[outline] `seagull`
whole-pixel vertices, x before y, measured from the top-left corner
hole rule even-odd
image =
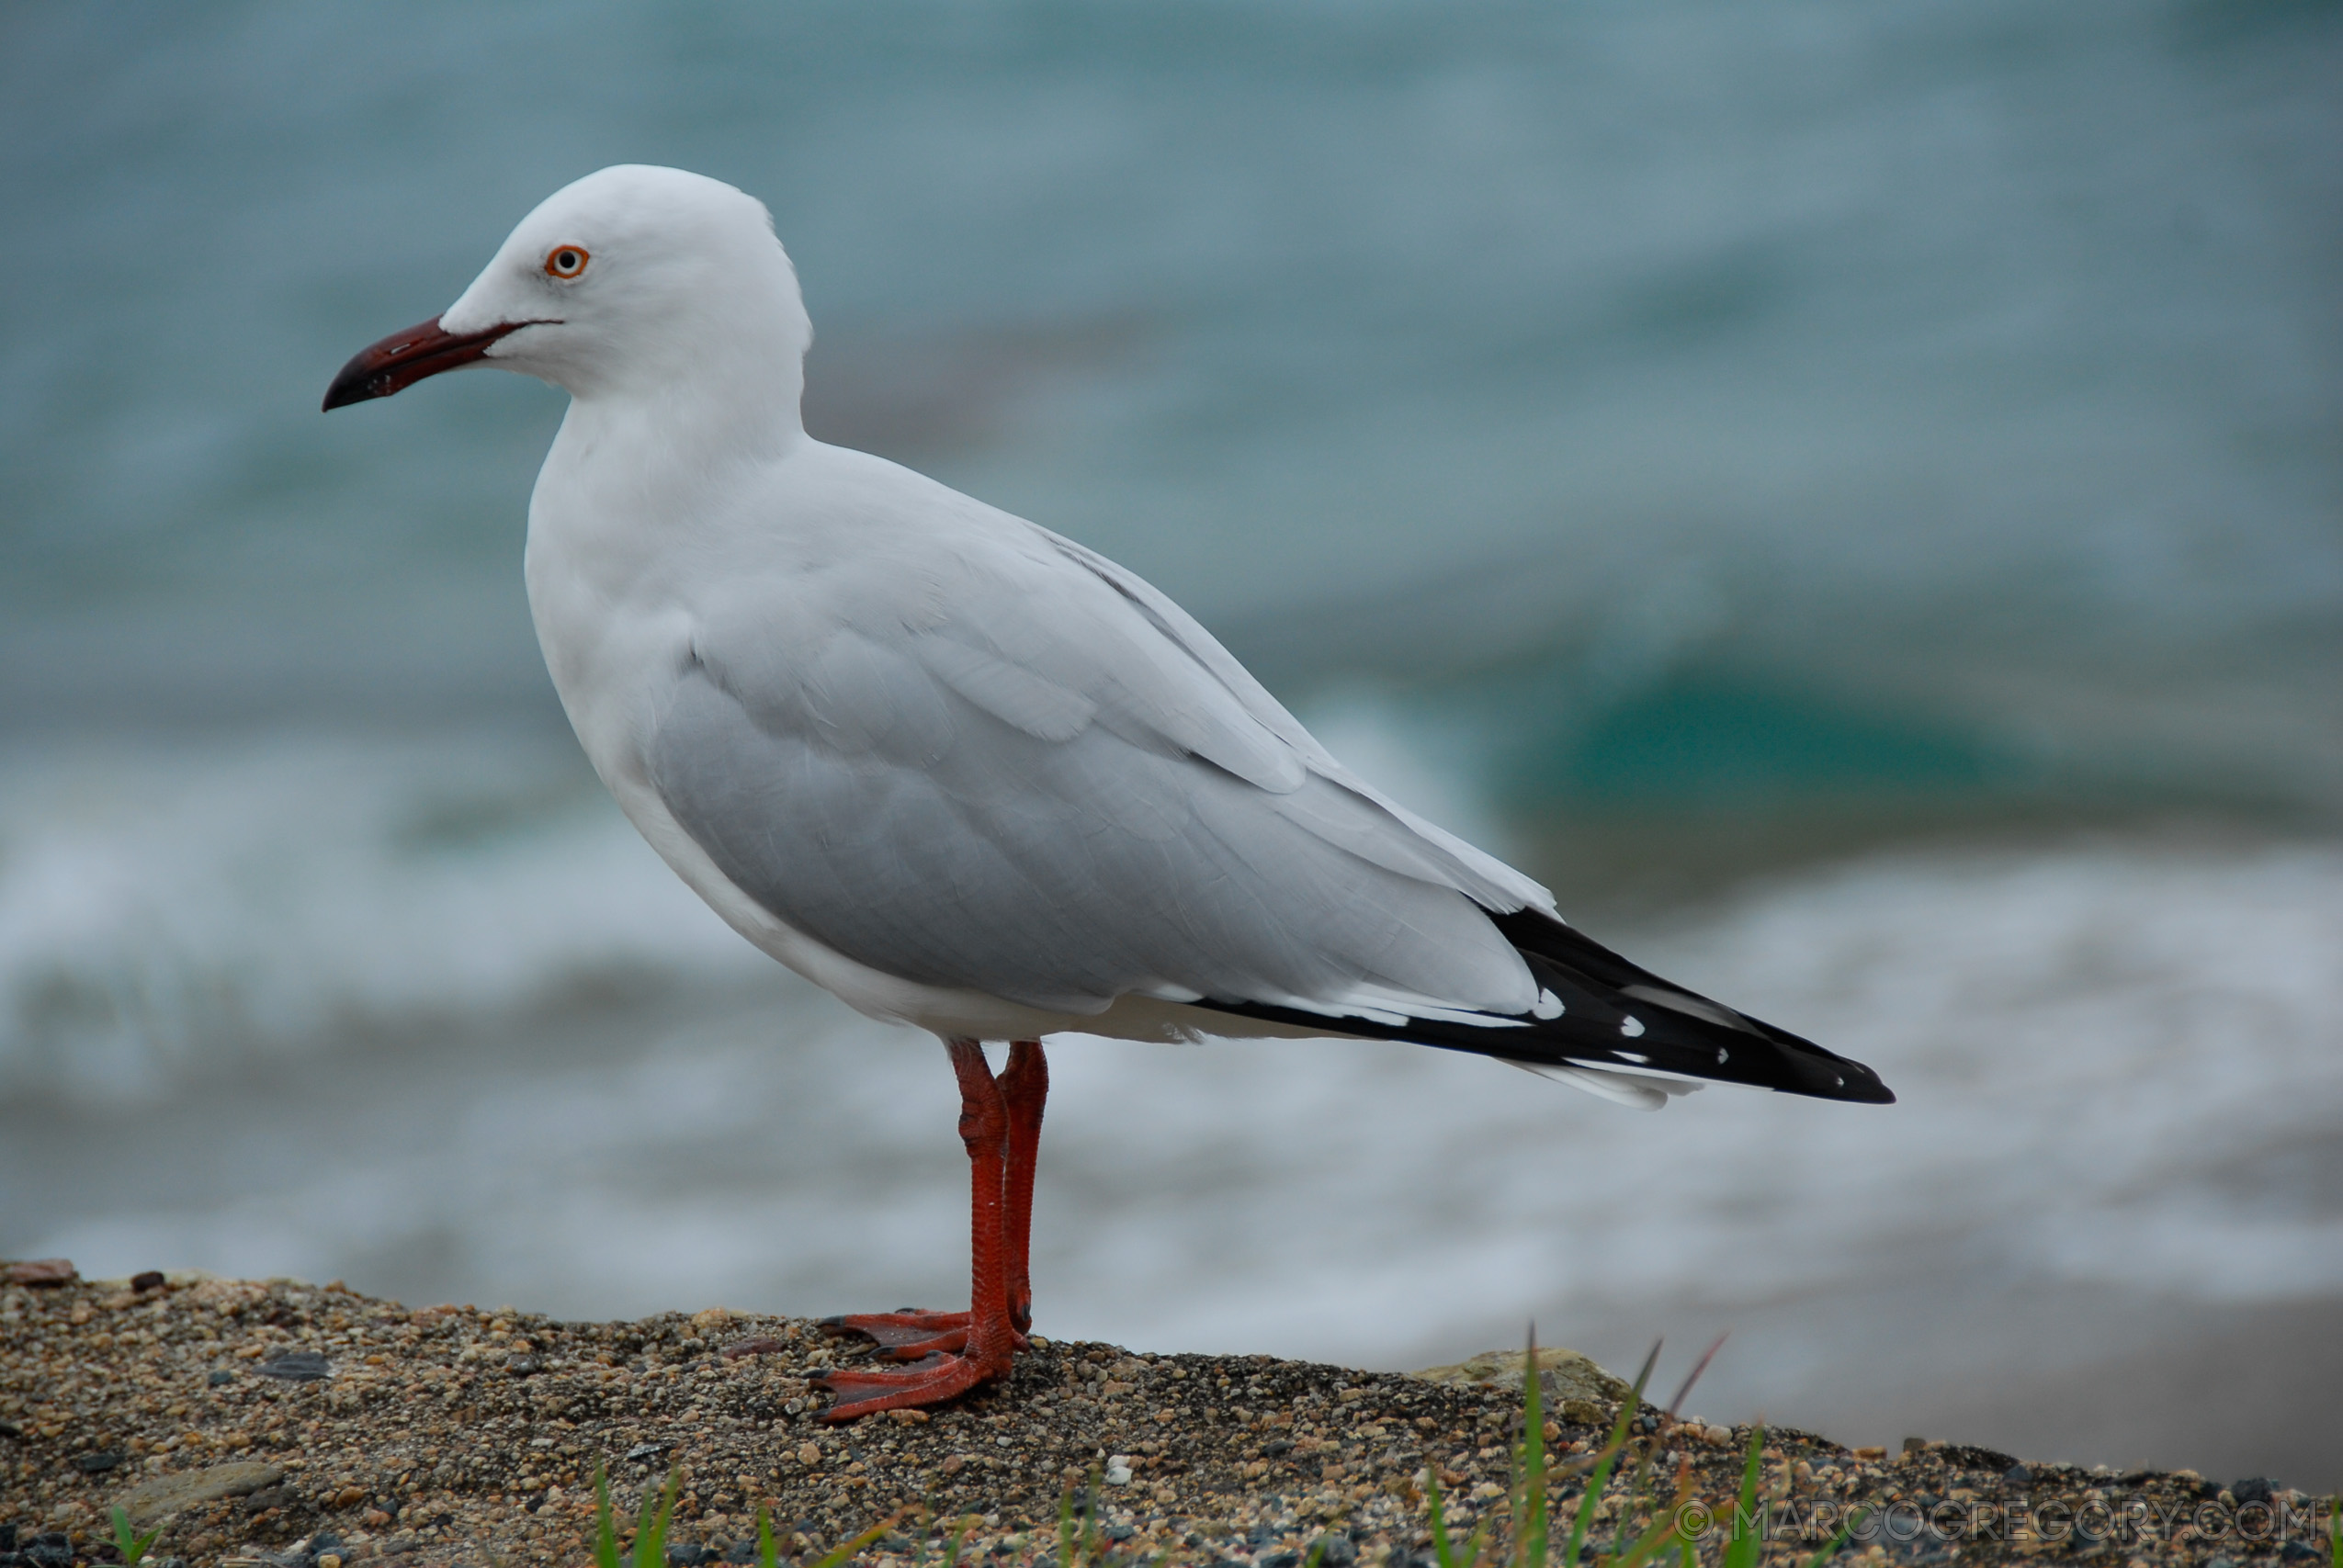
[[[1313,1036],[1392,1040],[1485,1055],[1644,1110],[1715,1080],[1840,1101],[1893,1102],[1872,1069],[1649,973],[1564,923],[1546,887],[1393,801],[1341,765],[1197,621],[1138,576],[1077,543],[883,458],[813,439],[801,423],[802,360],[813,336],[795,270],[762,203],[729,184],[673,168],[620,164],[585,176],[544,200],[444,313],[360,351],[332,381],[324,410],[389,396],[437,373],[483,365],[538,377],[572,397],[530,499],[524,566],[531,613],[554,686],[588,758],[633,825],[682,879],[744,939],[863,1013],[940,1036],[956,1077],[972,1185],[969,1310],[847,1314],[828,1326],[877,1342],[882,1357],[829,1371],[830,1422],[948,1400],[1007,1374],[1032,1325],[1028,1248],[1035,1165],[1048,1082],[1043,1039],[1065,1032],[1142,1041]],[[982,1043],[1008,1043],[997,1076]]]

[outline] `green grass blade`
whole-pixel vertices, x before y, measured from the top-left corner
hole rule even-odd
[[[1613,1534],[1610,1556],[1614,1560],[1623,1557],[1628,1550],[1635,1514],[1635,1506],[1643,1497],[1651,1453],[1648,1444],[1637,1457],[1636,1465],[1629,1473],[1617,1514],[1617,1527]]]
[[[628,1559],[629,1568],[652,1568],[663,1561],[663,1540],[652,1540],[657,1515],[656,1511],[657,1491],[646,1487],[638,1514],[632,1547]],[[651,1555],[646,1555],[646,1548],[652,1549]]]
[[[597,1568],[626,1568],[619,1556],[614,1532],[611,1505],[605,1467],[598,1463],[595,1471],[596,1524],[594,1559]]]
[[[1608,1440],[1588,1479],[1564,1556],[1565,1568],[1577,1568],[1598,1503],[1626,1445],[1629,1427],[1640,1409],[1642,1393],[1657,1360],[1660,1344],[1655,1343],[1625,1399],[1622,1403]]]
[[[1613,1558],[1622,1557],[1627,1550],[1633,1515],[1633,1506],[1644,1498],[1652,1460],[1658,1448],[1657,1437],[1647,1440],[1639,1454],[1626,1487],[1613,1548]]]
[[[1518,1510],[1516,1559],[1522,1568],[1545,1568],[1549,1530],[1546,1492],[1546,1457],[1544,1430],[1543,1394],[1534,1322],[1528,1330],[1524,1360],[1523,1435],[1520,1472],[1524,1495]]]
[[[1589,1475],[1567,1544],[1564,1558],[1565,1568],[1570,1568],[1579,1562],[1596,1506],[1608,1483],[1619,1451],[1615,1447],[1607,1446]]]
[[[1658,1440],[1656,1435],[1642,1446],[1623,1498],[1618,1528],[1613,1540],[1612,1556],[1615,1561],[1628,1551],[1635,1505],[1643,1499],[1651,1462],[1658,1450]],[[1659,1346],[1656,1343],[1637,1381],[1636,1405],[1640,1412],[1640,1390],[1656,1362]],[[1705,1363],[1704,1359],[1686,1384],[1687,1391]]]
[[[778,1568],[777,1544],[773,1531],[769,1509],[761,1504],[757,1511],[757,1529],[756,1568]]]
[[[663,1488],[658,1493],[646,1492],[640,1510],[632,1554],[632,1568],[666,1568],[665,1540],[682,1478],[680,1466],[672,1466]]]
[[[851,1540],[839,1545],[812,1564],[809,1568],[838,1568],[853,1556],[888,1533],[900,1517],[899,1514],[879,1522]]]
[[[1756,1511],[1765,1432],[1761,1424],[1752,1427],[1738,1505],[1732,1521],[1732,1529],[1721,1568],[1755,1568],[1762,1550],[1762,1531],[1756,1527]],[[1743,1520],[1749,1521],[1749,1529],[1743,1529]]]
[[[1058,1560],[1061,1568],[1075,1568],[1074,1551],[1076,1540],[1073,1502],[1074,1488],[1070,1484],[1062,1491],[1058,1529],[1060,1551]]]
[[[111,1518],[117,1549],[126,1568],[137,1568],[162,1532],[164,1527],[160,1526],[142,1536],[137,1534],[132,1528],[126,1510],[118,1505],[111,1509]]]
[[[1624,1551],[1608,1560],[1608,1568],[1635,1568],[1657,1555],[1670,1535],[1674,1532],[1676,1521],[1674,1514],[1672,1509],[1655,1521]]]
[[[1663,1496],[1658,1488],[1632,1493],[1628,1506],[1639,1509],[1648,1521],[1647,1527],[1624,1553],[1614,1554],[1606,1568],[1632,1568],[1647,1561],[1664,1562],[1668,1538],[1676,1532],[1678,1521],[1682,1518],[1684,1506],[1695,1495],[1689,1463],[1681,1465],[1672,1495]],[[1685,1540],[1681,1555],[1685,1568],[1690,1568],[1698,1560],[1690,1540]]]
[[[949,1541],[949,1547],[943,1568],[957,1568],[967,1535],[972,1528],[976,1518],[975,1515],[963,1515],[959,1518],[956,1529]]]
[[[1443,1502],[1440,1492],[1437,1461],[1427,1466],[1427,1491],[1430,1529],[1437,1568],[1457,1568],[1452,1545],[1445,1525]]]

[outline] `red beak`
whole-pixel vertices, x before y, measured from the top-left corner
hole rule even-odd
[[[385,337],[351,358],[335,377],[323,399],[323,412],[360,401],[392,395],[423,378],[480,360],[492,344],[523,326],[542,323],[526,321],[500,323],[482,332],[460,335],[447,333],[435,319]]]

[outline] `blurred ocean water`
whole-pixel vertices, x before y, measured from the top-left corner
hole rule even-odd
[[[1043,1175],[1044,1305],[1058,1333],[1403,1364],[1542,1330],[1624,1358],[1647,1325],[1744,1326],[1715,1397],[1824,1422],[1943,1409],[1986,1440],[2343,1480],[2331,1436],[2232,1437],[2206,1404],[2066,1427],[2090,1367],[2343,1303],[2343,17],[2334,6],[1670,4],[1633,7],[986,5],[12,10],[0,19],[0,175],[10,243],[0,348],[0,1253],[64,1250],[100,1271],[185,1263],[603,1315],[689,1303],[821,1311],[954,1292],[960,1201],[947,1079],[930,1043],[850,1017],[739,944],[635,840],[575,754],[538,665],[518,584],[521,513],[560,399],[508,377],[462,376],[326,419],[316,400],[350,351],[450,301],[522,211],[567,178],[621,159],[682,164],[737,182],[772,206],[817,320],[809,422],[1102,547],[1188,604],[1369,776],[1551,880],[1570,912],[1661,969],[1879,1066],[1905,1102],[1882,1113],[1712,1091],[1649,1120],[1438,1055],[1336,1044],[1158,1051],[1070,1043]],[[1980,1359],[2056,1386],[2061,1408],[1950,1399]]]

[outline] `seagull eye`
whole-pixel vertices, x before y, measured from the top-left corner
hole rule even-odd
[[[544,264],[544,270],[549,276],[564,279],[574,278],[582,275],[589,259],[589,254],[581,247],[567,244],[555,247],[548,255]]]

